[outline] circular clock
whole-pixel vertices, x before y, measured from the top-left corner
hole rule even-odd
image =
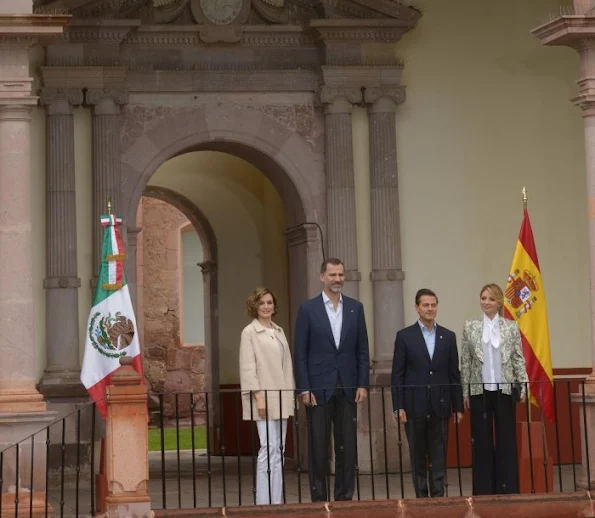
[[[199,0],[199,4],[206,19],[210,22],[216,25],[226,25],[234,22],[242,10],[244,0]]]

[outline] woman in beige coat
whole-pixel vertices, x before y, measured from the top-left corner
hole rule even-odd
[[[253,319],[251,323],[243,329],[241,336],[239,364],[243,411],[243,419],[256,421],[260,444],[257,463],[256,498],[256,505],[282,503],[283,485],[283,459],[288,417],[293,415],[295,387],[291,355],[286,337],[282,328],[273,322],[272,318],[276,313],[276,296],[267,288],[256,288],[247,300],[247,312]]]

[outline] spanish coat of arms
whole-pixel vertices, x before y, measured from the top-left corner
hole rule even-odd
[[[505,297],[508,303],[515,311],[515,317],[518,318],[523,314],[529,311],[538,300],[535,294],[539,289],[535,276],[526,269],[522,273],[517,269],[509,275],[507,286],[505,292]]]

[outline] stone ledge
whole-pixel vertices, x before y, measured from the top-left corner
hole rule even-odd
[[[473,516],[484,518],[494,518],[504,516],[522,516],[526,518],[567,518],[595,516],[595,508],[594,495],[586,492],[556,494],[466,497],[407,500],[362,501],[294,504],[274,506],[274,516],[300,516],[306,518],[369,518],[419,518],[440,516],[442,518],[466,518]],[[177,518],[235,516],[266,517],[272,514],[270,506],[235,507],[199,509],[155,510],[155,518],[170,517]]]

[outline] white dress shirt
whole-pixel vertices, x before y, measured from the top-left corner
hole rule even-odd
[[[327,315],[328,316],[336,347],[339,348],[343,316],[343,304],[342,295],[340,295],[336,310],[334,307],[333,303],[323,290],[322,296]]]
[[[502,380],[501,375],[502,366],[501,361],[500,336],[499,315],[497,314],[492,320],[484,313],[483,322],[483,327],[482,342],[484,359],[482,369],[482,374],[485,390],[494,391],[498,390]]]

